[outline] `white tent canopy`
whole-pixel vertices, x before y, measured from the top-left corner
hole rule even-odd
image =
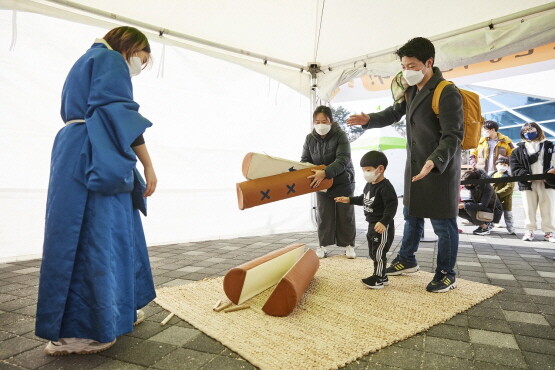
[[[161,33],[167,42],[234,62],[269,75],[308,96],[310,92],[310,74],[306,73],[311,64],[317,65],[318,96],[328,102],[337,86],[363,74],[390,75],[400,69],[392,52],[412,37],[424,36],[434,41],[437,49],[436,64],[445,69],[495,58],[555,41],[555,2],[540,0],[517,1],[497,0],[486,1],[478,0],[423,0],[416,4],[400,0],[383,1],[351,0],[285,0],[275,1],[241,0],[198,1],[192,0],[117,0],[0,0],[0,8],[13,9],[42,13],[75,21],[101,26],[130,24],[151,32],[154,38]]]

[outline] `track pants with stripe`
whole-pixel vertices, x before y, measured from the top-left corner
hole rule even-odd
[[[386,230],[382,234],[378,233],[374,230],[374,224],[369,224],[367,235],[368,244],[370,257],[374,263],[374,272],[373,274],[384,278],[385,274],[386,263],[387,261],[386,256],[392,244],[395,233],[394,223],[392,222],[388,225],[386,225]]]

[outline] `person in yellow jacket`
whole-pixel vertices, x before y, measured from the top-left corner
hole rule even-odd
[[[516,235],[513,223],[512,206],[512,199],[514,188],[514,182],[506,182],[502,183],[493,183],[492,185],[501,202],[503,209],[503,213],[507,230],[510,235]],[[500,155],[496,162],[496,172],[493,173],[491,177],[494,178],[509,177],[509,158]]]
[[[514,146],[510,138],[498,132],[499,126],[497,122],[493,121],[485,121],[482,131],[482,137],[479,142],[478,147],[470,152],[470,156],[469,161],[473,168],[482,170],[490,176],[496,169],[496,162],[499,156],[509,157],[514,148]]]

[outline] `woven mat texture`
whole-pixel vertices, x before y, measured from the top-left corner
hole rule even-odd
[[[252,308],[229,313],[215,312],[211,309],[219,299],[227,301],[223,289],[223,277],[211,278],[180,286],[162,288],[157,291],[156,303],[186,321],[240,355],[254,365],[264,369],[295,369],[299,368],[322,369],[339,368],[365,355],[407,338],[445,321],[501,291],[499,287],[458,279],[456,289],[444,294],[426,292],[425,287],[434,275],[426,272],[390,277],[390,285],[378,290],[368,289],[359,280],[372,272],[372,263],[369,259],[359,258],[352,260],[339,256],[321,260],[320,268],[294,312],[287,317],[282,318],[265,315],[261,310],[273,287],[246,301]]]

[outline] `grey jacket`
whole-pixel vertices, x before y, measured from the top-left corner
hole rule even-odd
[[[347,136],[337,123],[333,123],[329,133],[323,138],[313,130],[310,134],[306,137],[301,158],[301,162],[308,162],[317,165],[326,165],[325,172],[327,178],[333,178],[333,186],[327,191],[327,195],[332,198],[339,196],[352,196],[354,189],[354,170],[351,158],[351,149]]]
[[[456,218],[458,214],[458,204],[461,168],[461,150],[460,145],[463,135],[463,121],[462,98],[457,88],[451,84],[446,86],[441,95],[439,106],[439,118],[435,115],[432,109],[432,95],[437,85],[443,78],[440,70],[434,66],[432,77],[418,93],[416,86],[408,87],[406,94],[406,101],[392,106],[378,113],[370,114],[370,121],[362,127],[366,129],[383,127],[399,121],[406,113],[407,131],[407,157],[405,170],[404,191],[404,206],[408,207],[410,215],[416,217],[438,219]],[[419,173],[427,160],[432,160],[435,166],[429,174],[419,181],[411,182],[412,177]]]

